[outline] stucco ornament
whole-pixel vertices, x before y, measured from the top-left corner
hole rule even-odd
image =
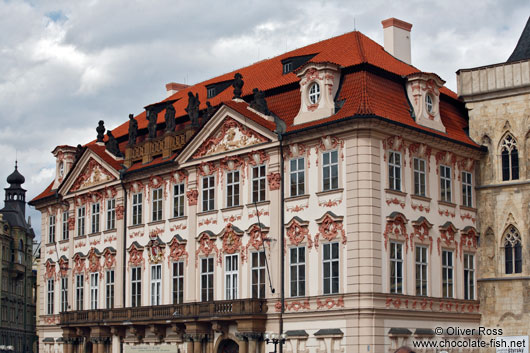
[[[308,248],[311,249],[313,245],[313,242],[309,233],[308,228],[308,222],[304,222],[299,220],[295,217],[288,223],[287,228],[287,236],[290,241],[290,244],[296,246],[303,242],[305,238],[307,240]]]
[[[115,179],[114,176],[96,161],[91,158],[87,165],[75,181],[70,191],[75,191],[86,188],[92,186],[104,183]]]
[[[175,262],[180,260],[183,258],[187,259],[186,260],[186,266],[188,262],[188,254],[186,250],[186,241],[184,240],[179,240],[180,237],[176,235],[171,241],[169,244],[169,248],[170,252],[168,258],[168,266],[170,266],[171,262]]]
[[[150,264],[157,264],[163,261],[164,257],[164,246],[158,237],[151,239],[146,246],[148,250],[148,260]]]
[[[269,184],[269,189],[272,190],[277,190],[280,188],[281,182],[281,177],[280,173],[276,172],[272,173],[270,173],[267,175],[267,179]]]
[[[327,214],[320,220],[316,222],[319,223],[319,231],[315,237],[314,242],[316,249],[319,245],[319,237],[321,236],[328,241],[332,241],[340,235],[342,244],[346,244],[347,241],[344,229],[343,230],[342,217],[339,222],[339,220],[334,220],[330,214]]]
[[[127,268],[141,266],[143,269],[145,264],[144,262],[143,253],[143,247],[138,246],[136,242],[134,242],[130,247],[128,251],[129,251],[129,262],[128,260],[129,267]]]
[[[87,256],[88,260],[88,271],[92,273],[93,272],[100,272],[101,269],[100,260],[101,255],[98,254],[96,249],[95,248],[91,248]]]
[[[387,217],[387,221],[384,233],[383,232],[384,240],[385,250],[387,250],[388,241],[390,237],[398,240],[401,236],[405,240],[406,252],[408,252],[408,235],[406,229],[406,225],[407,221],[406,217],[402,214],[397,212],[393,212],[390,216]]]

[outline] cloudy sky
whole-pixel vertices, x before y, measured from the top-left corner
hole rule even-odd
[[[263,1],[103,0],[72,1],[68,0],[0,0],[0,179],[4,180],[13,169],[15,154],[18,154],[19,170],[25,175],[28,197],[32,198],[43,190],[53,178],[55,162],[51,152],[56,145],[85,143],[95,138],[97,121],[103,119],[107,128],[113,128],[126,120],[129,113],[139,114],[143,106],[165,98],[165,83],[174,82],[192,84],[307,44],[357,29],[382,44],[381,20],[392,16],[412,23],[412,62],[420,70],[438,73],[452,90],[456,89],[455,70],[505,61],[513,50],[530,13],[530,0],[408,1]],[[36,231],[40,236],[40,214],[32,208],[29,213]]]

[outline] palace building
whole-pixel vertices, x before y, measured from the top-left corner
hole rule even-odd
[[[75,147],[62,145],[55,148],[56,176],[47,188],[30,202],[42,213],[41,287],[38,320],[41,352],[122,352],[176,351],[192,353],[235,352],[263,353],[275,350],[274,342],[285,339],[284,352],[387,352],[413,340],[435,339],[435,326],[476,327],[480,321],[476,287],[478,232],[475,188],[476,168],[485,150],[469,137],[466,107],[435,73],[423,72],[410,64],[410,24],[393,18],[384,21],[385,47],[355,31],[300,48],[192,86],[167,84],[168,96],[105,134],[104,122],[98,123],[96,140]],[[268,333],[284,334],[274,341]]]
[[[473,139],[488,147],[488,153],[483,156],[480,163],[480,173],[477,177],[477,189],[479,225],[476,229],[481,233],[479,270],[477,278],[482,312],[482,326],[503,328],[506,336],[526,336],[529,331],[530,315],[529,311],[530,265],[528,261],[530,218],[530,19],[529,19],[514,51],[506,62],[472,69],[462,69],[457,72],[458,86],[458,93],[465,103],[469,113],[470,133]]]

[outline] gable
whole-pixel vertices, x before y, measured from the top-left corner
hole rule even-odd
[[[95,159],[91,158],[81,171],[69,190],[69,192],[73,192],[91,187],[97,185],[116,180],[116,177],[99,163]]]

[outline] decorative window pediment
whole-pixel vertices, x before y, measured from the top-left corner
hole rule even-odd
[[[73,259],[74,265],[73,270],[73,274],[80,274],[85,272],[86,270],[85,266],[86,256],[79,252],[75,254],[74,253]]]
[[[320,218],[316,220],[316,221],[319,226],[319,231],[315,237],[314,242],[316,249],[319,245],[319,239],[321,235],[325,240],[330,241],[334,240],[340,236],[341,242],[342,244],[346,244],[347,240],[345,232],[342,222],[344,217],[335,215],[333,212],[328,211]]]
[[[291,245],[295,245],[296,246],[303,242],[307,238],[307,242],[308,248],[312,248],[313,242],[309,233],[308,229],[309,221],[304,221],[298,217],[294,216],[291,220],[286,226],[287,233],[286,233]]]
[[[68,274],[69,265],[69,261],[67,257],[63,255],[59,260],[59,273],[60,277],[66,277]]]
[[[454,247],[456,251],[457,256],[458,245],[458,241],[456,239],[456,235],[458,230],[453,224],[453,223],[448,221],[443,225],[439,227],[440,236],[437,240],[438,253],[441,254],[441,244],[443,240],[445,246],[450,247]]]
[[[410,237],[410,243],[411,249],[414,245],[414,239],[417,239],[420,243],[429,242],[429,252],[432,253],[432,236],[429,235],[430,229],[434,226],[426,218],[422,216],[416,220],[411,222],[414,230]]]
[[[168,257],[168,261],[172,261],[176,262],[185,257],[186,259],[186,263],[187,265],[188,258],[188,254],[186,250],[187,240],[183,239],[180,235],[176,234],[168,244],[169,246],[169,250],[170,252]]]
[[[52,279],[56,280],[56,271],[55,269],[56,265],[54,261],[50,259],[47,259],[45,266],[45,271],[44,278],[45,280]]]
[[[163,261],[164,257],[164,250],[166,245],[165,244],[158,236],[153,236],[149,241],[146,246],[146,247],[148,251],[148,260],[150,264],[157,264]]]
[[[385,250],[387,249],[388,243],[389,238],[395,239],[399,239],[401,238],[405,240],[406,251],[408,251],[408,243],[409,237],[407,233],[406,226],[408,222],[407,218],[403,214],[399,212],[392,212],[386,219],[386,226],[383,234],[384,240]]]
[[[425,73],[419,72],[407,76],[408,80],[406,86],[409,100],[413,108],[415,120],[419,124],[439,131],[446,132],[446,129],[441,120],[440,111],[440,88],[444,86],[445,81],[435,74],[431,73]]]
[[[198,240],[199,245],[196,251],[195,256],[196,263],[195,264],[196,268],[198,266],[199,256],[202,255],[208,257],[215,252],[216,258],[219,254],[219,250],[216,244],[216,236],[213,232],[209,231],[204,231],[199,234],[196,239]]]
[[[108,270],[114,268],[116,263],[116,259],[115,254],[116,256],[116,251],[115,249],[111,247],[106,247],[108,248],[105,248],[102,254],[104,258],[104,261],[103,268]]]
[[[135,241],[134,241],[127,250],[129,254],[129,258],[128,263],[130,269],[130,267],[134,267],[141,266],[143,269],[145,265],[143,254],[144,247]]]
[[[87,255],[88,263],[88,272],[100,272],[101,270],[101,265],[100,260],[102,255],[96,248],[92,247],[89,251]]]

